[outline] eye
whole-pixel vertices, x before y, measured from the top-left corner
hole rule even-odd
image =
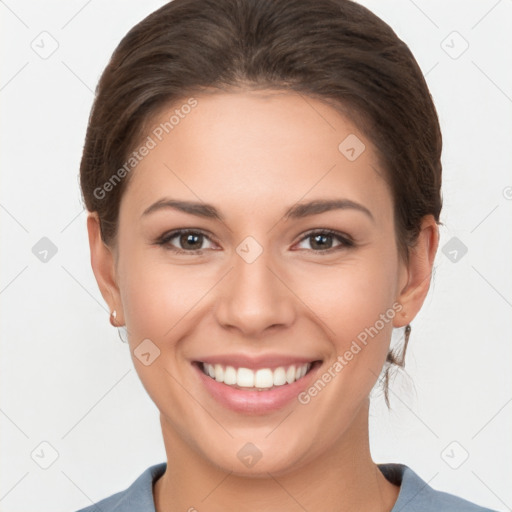
[[[324,229],[322,230],[317,230],[309,232],[301,239],[301,243],[310,240],[309,248],[316,252],[322,253],[327,252],[331,252],[352,247],[356,244],[346,235],[329,229]],[[336,246],[332,246],[333,239],[339,240],[339,244]]]
[[[207,247],[203,246],[204,242],[208,241],[213,244],[210,236],[200,230],[186,229],[178,229],[165,234],[156,241],[158,245],[162,246],[166,249],[178,254],[202,254],[202,249],[213,249],[213,246]],[[299,249],[312,250],[317,253],[330,253],[335,251],[354,247],[354,243],[348,236],[333,230],[325,229],[319,230],[311,231],[304,236],[298,244],[310,241],[309,247]],[[333,240],[338,240],[338,245],[333,246]]]
[[[179,254],[202,254],[202,249],[207,249],[212,247],[203,247],[204,240],[209,240],[211,243],[209,236],[201,231],[188,229],[178,229],[165,234],[155,243],[162,246],[166,249]],[[177,238],[177,242],[180,247],[175,247],[171,242]]]

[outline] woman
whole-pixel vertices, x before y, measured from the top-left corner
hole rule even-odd
[[[81,167],[81,183],[86,209],[93,270],[115,326],[126,328],[134,365],[146,391],[159,409],[167,462],[149,467],[130,487],[82,511],[275,510],[341,511],[488,510],[457,497],[435,490],[404,464],[374,464],[370,453],[368,431],[369,394],[381,375],[386,395],[389,370],[403,364],[412,321],[427,295],[439,237],[442,140],[436,111],[420,69],[410,51],[389,26],[365,8],[348,0],[173,0],[134,27],[121,42],[101,78],[88,128]],[[404,329],[402,352],[389,352],[392,329]]]

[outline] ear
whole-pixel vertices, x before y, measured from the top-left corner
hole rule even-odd
[[[396,316],[393,323],[394,327],[401,327],[411,322],[421,308],[427,295],[430,285],[434,260],[437,250],[439,242],[439,231],[437,223],[432,215],[428,215],[423,218],[421,225],[421,229],[415,246],[410,249],[409,256],[409,262],[406,266],[405,273],[405,277],[402,281],[400,292],[397,300],[403,307],[401,314]]]
[[[120,326],[124,325],[124,316],[122,308],[122,304],[116,278],[116,271],[115,256],[110,248],[104,242],[101,237],[100,224],[97,212],[89,212],[87,219],[87,226],[91,258],[91,265],[101,293],[111,312],[116,310],[116,324]]]

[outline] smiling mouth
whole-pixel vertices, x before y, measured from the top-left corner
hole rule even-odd
[[[244,367],[236,367],[228,365],[216,364],[212,364],[201,362],[196,363],[204,374],[217,382],[222,383],[235,389],[255,391],[266,391],[291,384],[301,379],[317,366],[321,364],[321,361],[317,360],[308,363],[283,366],[275,368],[261,368],[254,370]]]

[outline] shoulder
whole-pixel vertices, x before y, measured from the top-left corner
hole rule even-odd
[[[143,511],[148,512],[155,512],[152,485],[165,471],[166,467],[166,462],[154,465],[148,468],[126,489],[116,493],[92,505],[77,511],[78,512],[139,512]]]
[[[462,512],[497,512],[490,509],[483,507],[452,494],[434,489],[410,468],[403,464],[388,463],[378,465],[381,471],[388,480],[400,486],[399,496],[391,512],[434,512],[432,511],[441,512],[447,511]]]

